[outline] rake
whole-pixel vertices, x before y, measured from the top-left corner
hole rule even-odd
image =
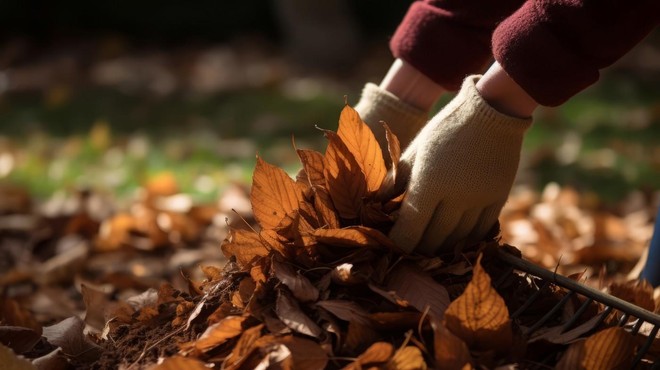
[[[497,253],[497,258],[506,264],[508,270],[499,280],[494,282],[496,288],[500,287],[511,277],[514,270],[533,276],[542,281],[542,287],[533,294],[517,309],[510,315],[512,320],[518,319],[541,295],[541,291],[552,286],[561,287],[567,290],[567,294],[562,298],[537,321],[524,331],[523,335],[528,337],[557,315],[568,302],[577,295],[582,295],[585,299],[569,320],[563,323],[562,332],[566,332],[575,326],[579,319],[595,301],[605,306],[593,328],[598,327],[615,309],[620,311],[622,315],[618,321],[618,325],[623,327],[633,335],[638,335],[640,329],[645,322],[652,324],[652,329],[647,339],[642,346],[637,349],[631,369],[638,368],[649,351],[660,329],[660,315],[654,313],[623,300],[560,275],[499,249]],[[651,363],[644,362],[653,369],[660,369],[660,358],[654,358]],[[553,358],[549,357],[542,361],[540,365],[550,362]],[[630,322],[635,324],[625,325]]]

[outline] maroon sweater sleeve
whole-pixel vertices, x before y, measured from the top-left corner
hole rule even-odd
[[[390,41],[390,48],[394,56],[404,60],[445,88],[451,90],[458,89],[465,76],[479,72],[491,59],[491,36],[498,23],[519,8],[524,0],[426,0],[413,3]]]
[[[558,106],[578,92],[597,81],[600,69],[612,64],[639,42],[660,22],[660,0],[528,0],[523,6],[499,25],[493,35],[492,45],[495,58],[509,75],[531,96],[541,105]]]

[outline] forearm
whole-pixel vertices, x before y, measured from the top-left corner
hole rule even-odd
[[[477,90],[483,99],[496,110],[502,113],[513,117],[522,118],[529,118],[538,106],[537,102],[519,85],[511,78],[498,62],[495,62],[476,84]]]

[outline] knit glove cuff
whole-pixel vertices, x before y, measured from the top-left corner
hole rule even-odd
[[[402,148],[404,148],[409,144],[420,129],[428,121],[428,112],[422,110],[412,106],[404,102],[391,93],[372,83],[367,83],[363,88],[360,100],[355,107],[360,116],[372,130],[383,150],[387,153],[387,144],[385,136],[385,132],[380,121],[384,121],[399,139]]]

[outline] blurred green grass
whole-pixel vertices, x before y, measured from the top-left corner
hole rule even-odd
[[[256,153],[294,174],[298,166],[291,138],[294,134],[297,146],[321,150],[325,147],[323,136],[314,126],[335,129],[344,98],[335,90],[321,90],[307,96],[292,96],[276,86],[257,89],[246,89],[210,95],[174,94],[162,97],[145,94],[129,94],[107,88],[87,88],[78,90],[59,88],[39,94],[28,93],[4,95],[0,99],[0,138],[4,137],[0,150],[13,153],[12,170],[4,177],[26,187],[38,197],[46,197],[60,189],[89,187],[128,196],[151,175],[164,171],[171,171],[178,179],[182,190],[202,200],[213,200],[221,189],[232,181],[249,183]],[[660,90],[654,82],[658,77],[647,79],[622,73],[608,73],[601,81],[558,108],[540,109],[524,143],[523,164],[533,175],[531,181],[539,188],[551,181],[574,186],[581,190],[594,192],[607,201],[617,201],[634,189],[660,190]],[[346,87],[346,94],[357,98],[359,91],[354,87]]]

